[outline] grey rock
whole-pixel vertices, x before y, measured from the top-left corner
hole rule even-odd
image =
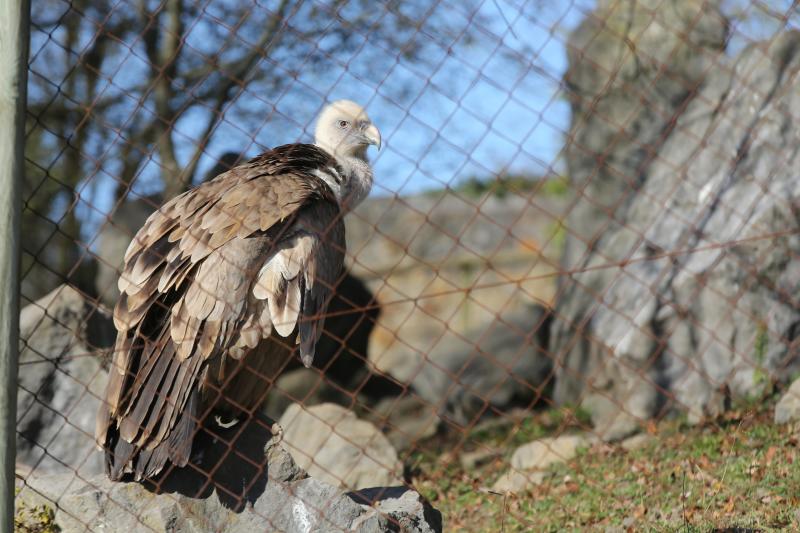
[[[533,486],[541,484],[544,480],[546,476],[546,472],[541,470],[529,471],[508,470],[495,482],[492,488],[494,491],[502,493],[519,493],[524,491]]]
[[[30,478],[17,499],[29,505],[46,504],[57,508],[56,522],[64,532],[81,531],[168,531],[174,533],[216,531],[227,533],[248,533],[267,530],[294,532],[329,531],[353,531],[365,533],[401,530],[424,533],[441,532],[442,516],[414,491],[403,487],[381,487],[347,493],[322,481],[310,477],[292,461],[291,455],[274,440],[269,440],[262,452],[262,469],[249,481],[250,490],[232,499],[228,484],[212,476],[210,480],[213,488],[204,487],[208,478],[196,475],[196,471],[178,470],[156,487],[133,483],[115,483],[102,476],[79,480],[67,475],[54,475]],[[225,462],[223,466],[229,474],[243,466]]]
[[[417,395],[409,392],[395,397],[389,396],[370,407],[364,417],[375,425],[383,432],[394,447],[399,451],[411,448],[418,442],[435,435],[441,423],[436,406],[424,400]]]
[[[388,525],[391,530],[427,533],[433,533],[442,530],[442,519],[441,514],[430,506],[421,496],[418,492],[398,487],[391,488],[375,488],[363,490],[356,493],[350,493],[353,500],[373,505],[374,513],[366,513],[354,521],[353,530],[358,531],[385,531]]]
[[[359,418],[347,408],[331,403],[307,407],[296,403],[289,407],[278,422],[283,431],[283,443],[291,452],[296,462],[312,476],[333,486],[356,489],[397,484],[401,482],[403,468],[396,451],[388,440],[373,424]]]
[[[647,433],[641,433],[627,438],[620,443],[620,446],[627,451],[633,451],[645,448],[656,441],[656,437]]]
[[[22,310],[20,316],[20,354],[17,425],[17,469],[27,474],[39,474],[68,471],[90,476],[101,471],[101,459],[94,446],[95,416],[105,387],[106,377],[103,354],[113,343],[115,331],[111,319],[105,311],[69,285],[62,285]]]
[[[564,435],[553,438],[544,438],[523,445],[516,449],[511,458],[511,469],[500,477],[493,487],[495,491],[506,492],[519,492],[532,485],[541,483],[545,476],[545,470],[552,465],[568,461],[576,456],[580,448],[587,447],[590,443],[590,439],[583,435]]]
[[[441,413],[461,424],[471,424],[491,408],[502,409],[510,405],[513,398],[534,399],[540,395],[540,386],[551,371],[552,361],[545,353],[549,316],[543,306],[532,306],[513,316],[500,316],[486,325],[486,329],[465,332],[462,338],[451,338],[448,343],[440,343],[431,350],[412,382],[415,391],[431,405],[438,406]]]
[[[582,270],[563,281],[563,295],[557,303],[549,350],[558,359],[555,398],[559,403],[580,403],[591,411],[598,434],[608,440],[622,439],[638,431],[642,421],[671,409],[687,411],[691,422],[716,417],[733,398],[758,397],[772,380],[783,380],[800,366],[793,343],[800,329],[800,312],[793,298],[800,286],[798,220],[795,205],[800,197],[799,158],[800,135],[792,120],[800,111],[795,75],[800,67],[800,34],[789,31],[767,43],[750,46],[733,59],[719,54],[725,37],[724,20],[701,2],[675,0],[656,12],[656,18],[684,14],[666,24],[673,29],[647,45],[649,37],[635,45],[645,60],[673,47],[672,40],[683,41],[681,25],[699,19],[688,42],[700,53],[665,65],[682,82],[676,85],[648,69],[611,83],[608,104],[630,114],[632,128],[612,146],[604,126],[593,126],[600,117],[584,118],[602,107],[578,107],[572,128],[598,144],[581,146],[587,153],[567,157],[571,175],[579,180],[592,178],[585,195],[612,209],[573,210],[567,223],[570,234],[564,268]],[[637,102],[613,103],[642,83],[653,84],[645,93],[666,100],[640,106]],[[612,9],[609,27],[624,25],[633,12],[631,35],[637,35],[635,11],[601,6],[601,20]],[[597,68],[574,57],[570,70],[578,77],[577,86],[590,87],[580,73]],[[576,31],[572,48],[579,51],[586,36],[584,27]],[[609,197],[597,187],[615,191]]]
[[[776,424],[783,424],[800,420],[800,379],[796,379],[782,396],[775,407],[774,418]]]
[[[521,446],[512,455],[511,464],[512,468],[526,470],[547,468],[551,465],[572,459],[580,448],[585,447],[589,444],[589,440],[583,435],[577,434],[575,435],[564,435],[556,437],[540,439]]]
[[[615,227],[644,177],[641,169],[655,158],[666,137],[665,132],[673,118],[693,96],[693,91],[704,79],[723,52],[727,35],[727,24],[716,3],[699,0],[604,0],[570,35],[567,47],[569,66],[564,78],[572,111],[572,121],[565,148],[570,180],[582,191],[570,207],[567,222],[568,236],[563,262],[565,266],[578,267],[585,262],[596,240]]]

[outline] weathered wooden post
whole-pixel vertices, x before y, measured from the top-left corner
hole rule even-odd
[[[9,532],[14,531],[14,484],[16,427],[17,371],[19,315],[19,259],[21,204],[21,190],[24,168],[23,154],[28,52],[29,46],[29,0],[0,0],[0,467],[2,471],[0,478],[0,531]]]

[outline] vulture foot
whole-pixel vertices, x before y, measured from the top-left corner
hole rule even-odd
[[[226,429],[228,429],[238,424],[240,420],[237,418],[233,418],[228,421],[223,421],[222,417],[217,414],[214,418],[219,427]]]

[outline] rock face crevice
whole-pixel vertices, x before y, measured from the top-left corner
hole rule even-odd
[[[615,440],[632,432],[645,420],[668,409],[687,411],[693,421],[720,413],[730,399],[757,395],[770,381],[787,378],[798,365],[794,338],[800,316],[795,297],[800,281],[797,204],[800,197],[798,154],[800,135],[793,121],[800,113],[800,98],[796,89],[800,67],[800,33],[786,32],[768,42],[753,44],[733,58],[718,53],[725,41],[724,19],[718,17],[718,26],[700,24],[707,32],[706,51],[684,65],[683,77],[693,81],[696,92],[666,117],[674,123],[655,156],[639,164],[622,164],[612,173],[580,158],[569,158],[570,170],[589,192],[622,191],[632,175],[641,185],[614,198],[622,208],[610,215],[599,210],[579,207],[571,212],[565,267],[581,271],[563,283],[554,318],[550,349],[560,360],[555,398],[562,403],[581,403],[590,408],[600,436]],[[682,40],[681,24],[700,18],[669,20],[668,15],[658,15],[675,40]],[[599,106],[576,113],[572,127],[588,128],[584,136],[600,135],[579,115],[598,112]],[[606,2],[597,12],[612,19],[624,16],[613,7],[625,2]],[[611,106],[619,99],[613,85],[596,99]],[[670,2],[685,12],[702,9],[699,2]],[[571,72],[597,68],[576,57]],[[644,111],[632,119],[652,121],[652,116]],[[598,235],[583,230],[603,227]],[[680,63],[668,67],[679,73]],[[662,130],[657,123],[650,126],[652,131]],[[585,35],[572,37],[583,42]]]

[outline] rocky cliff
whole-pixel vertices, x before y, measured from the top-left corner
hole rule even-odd
[[[771,381],[786,379],[799,367],[795,340],[800,322],[796,295],[800,282],[797,203],[800,196],[799,164],[800,136],[795,117],[800,116],[800,93],[796,90],[800,68],[800,33],[786,32],[767,42],[753,44],[733,58],[722,53],[726,31],[725,20],[705,2],[671,0],[652,12],[650,2],[607,2],[570,37],[575,50],[567,77],[573,89],[573,131],[577,133],[567,161],[582,203],[570,212],[565,269],[576,271],[560,286],[549,351],[559,360],[556,400],[588,406],[601,435],[612,440],[631,433],[646,419],[672,409],[688,412],[692,421],[719,414],[731,399],[757,396]]]

